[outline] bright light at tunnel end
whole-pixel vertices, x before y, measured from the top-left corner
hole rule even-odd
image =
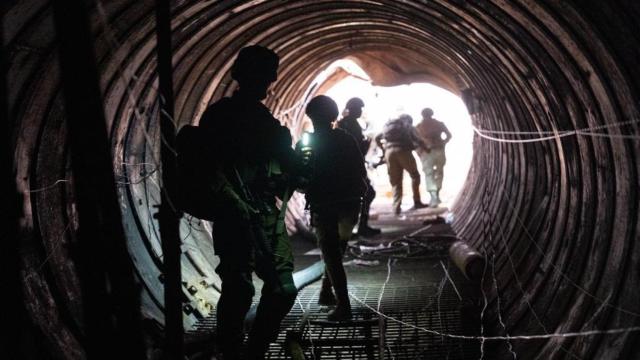
[[[352,75],[340,81],[326,91],[326,95],[332,97],[337,103],[340,109],[344,109],[349,98],[356,96],[362,98],[365,104],[361,121],[365,134],[372,138],[381,131],[385,122],[401,114],[409,114],[413,119],[414,125],[421,121],[421,110],[428,107],[433,109],[435,118],[445,123],[453,136],[446,148],[447,162],[444,169],[444,180],[441,195],[444,206],[451,206],[464,185],[471,163],[473,155],[472,141],[473,137],[471,118],[464,103],[460,97],[440,87],[426,83],[415,83],[390,87],[374,86],[365,72],[352,61],[343,59],[335,62],[328,67],[326,72],[330,72],[337,67],[341,67]],[[369,171],[378,195],[376,202],[390,202],[391,192],[385,165]],[[422,176],[421,191],[424,200],[429,201],[424,186],[424,177],[417,154],[416,159]],[[411,195],[410,191],[405,191],[404,204],[409,204]],[[408,174],[405,174],[405,189],[410,189]],[[376,156],[371,150],[368,157]]]

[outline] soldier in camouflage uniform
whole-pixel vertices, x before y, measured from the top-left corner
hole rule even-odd
[[[342,258],[352,231],[357,221],[363,195],[366,190],[366,172],[358,146],[354,138],[341,129],[332,129],[332,125],[338,115],[337,104],[329,97],[321,95],[313,98],[306,107],[306,114],[312,119],[315,133],[309,135],[309,166],[312,174],[305,190],[306,200],[311,210],[312,222],[316,232],[326,268],[319,299],[320,305],[336,305],[335,309],[329,312],[328,319],[335,321],[351,319],[351,309],[347,287],[347,281],[342,262]],[[304,139],[295,146],[302,152]]]
[[[297,293],[293,280],[293,257],[284,222],[284,212],[290,180],[299,167],[297,157],[291,146],[292,140],[289,130],[280,124],[261,101],[265,98],[270,84],[276,80],[279,57],[272,51],[260,46],[249,46],[241,50],[232,67],[232,78],[238,82],[239,88],[232,96],[223,98],[208,107],[200,121],[200,126],[207,134],[210,147],[217,157],[214,167],[215,179],[213,183],[218,201],[212,204],[214,247],[220,263],[216,270],[222,280],[221,296],[217,306],[217,340],[223,360],[240,358],[243,339],[243,321],[250,307],[255,290],[252,281],[252,271],[265,280],[254,323],[249,334],[246,357],[250,359],[262,359],[271,342],[276,339],[281,321],[294,303]],[[285,202],[280,211],[276,206],[276,196]]]
[[[445,124],[433,118],[433,110],[429,108],[422,109],[422,121],[416,125],[416,131],[426,145],[426,149],[418,149],[418,154],[420,158],[425,176],[427,190],[431,197],[429,205],[436,208],[440,203],[439,192],[442,187],[443,175],[443,168],[446,163],[445,146],[450,140],[452,136]]]
[[[337,127],[345,131],[354,137],[362,154],[363,162],[365,161],[365,157],[369,150],[371,139],[366,137],[363,133],[363,130],[357,120],[362,114],[362,108],[365,106],[363,100],[357,97],[348,100],[346,106],[346,115],[337,122]],[[367,175],[366,179],[367,187],[360,210],[360,214],[358,226],[358,235],[365,236],[373,236],[381,233],[381,229],[370,227],[368,223],[371,204],[375,198],[376,193]]]
[[[392,187],[393,205],[393,210],[396,215],[400,215],[403,191],[403,174],[405,170],[409,173],[411,180],[413,200],[414,205],[411,209],[417,209],[427,207],[422,203],[419,190],[420,180],[420,175],[412,151],[418,147],[424,148],[425,146],[423,142],[416,133],[412,125],[412,118],[408,115],[404,114],[397,118],[389,120],[384,126],[382,133],[378,134],[375,139],[378,146],[384,149],[385,157],[390,183]]]

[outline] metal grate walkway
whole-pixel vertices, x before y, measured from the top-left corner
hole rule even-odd
[[[450,286],[446,284],[440,292],[440,283],[416,287],[404,287],[392,284],[386,286],[380,306],[380,311],[388,316],[401,321],[386,320],[384,335],[385,342],[384,357],[388,359],[477,359],[479,342],[475,341],[467,341],[445,338],[427,333],[416,328],[425,328],[440,332],[458,334],[474,334],[473,319],[463,319],[464,314],[473,313],[471,303],[460,300]],[[307,321],[326,319],[326,313],[317,304],[319,286],[312,286],[305,289],[299,294],[298,303],[283,322],[282,326],[283,330],[277,344],[272,345],[268,359],[287,359],[283,347],[286,331],[297,328],[305,312],[309,313]],[[376,349],[374,358],[365,346],[354,346],[344,345],[305,350],[306,359],[363,359],[378,358]],[[370,335],[365,333],[362,328],[350,327],[327,327],[313,325],[307,326],[303,335],[313,343],[313,339],[349,339],[356,340],[377,335],[377,329],[373,329]],[[370,307],[377,308],[381,290],[380,286],[351,286],[349,290],[353,297],[361,300]],[[379,316],[353,299],[354,319],[376,318]]]
[[[387,284],[380,305],[381,312],[400,321],[386,320],[384,330],[384,359],[447,359],[454,360],[477,359],[479,355],[479,342],[446,338],[430,334],[416,328],[423,328],[444,333],[472,335],[476,333],[474,318],[465,314],[475,314],[471,301],[460,300],[450,285],[446,284],[441,290],[439,282],[422,286],[413,286],[405,287],[394,284]],[[355,345],[372,336],[378,337],[377,327],[368,331],[360,327],[329,327],[313,324],[306,324],[302,338],[313,344],[313,340],[339,339],[348,340],[342,344],[319,348],[305,348],[305,358],[310,359],[375,359],[380,358],[377,345],[374,350],[364,345]],[[301,321],[313,322],[326,319],[326,309],[317,305],[319,286],[313,285],[302,290],[294,307],[282,323],[282,330],[276,344],[272,344],[267,359],[289,359],[285,352],[286,335],[288,331],[300,329]],[[373,308],[378,308],[381,286],[350,286],[349,290],[351,294]],[[377,318],[379,316],[352,298],[355,319]],[[210,333],[215,327],[214,318],[206,318],[196,330],[201,334]]]
[[[281,325],[281,330],[277,342],[271,345],[267,359],[291,359],[285,350],[288,335],[295,335],[301,345],[306,359],[425,359],[474,360],[480,358],[480,341],[454,339],[433,334],[421,329],[450,334],[465,335],[479,335],[479,312],[473,300],[471,285],[448,260],[447,251],[451,239],[434,237],[420,234],[406,238],[420,243],[409,243],[405,248],[407,254],[420,256],[402,256],[401,252],[389,257],[382,256],[375,264],[366,266],[346,266],[351,302],[355,320],[361,320],[355,324],[337,326],[325,322],[328,308],[318,306],[319,284],[315,283],[300,291],[296,303]],[[215,321],[212,316],[200,322],[195,331],[190,333],[195,337],[212,339]],[[382,323],[374,320],[381,317],[370,308],[377,309],[387,316]],[[390,240],[390,236],[378,238],[379,243]],[[374,319],[368,327],[361,325],[368,319]],[[379,339],[384,340],[381,352]],[[446,233],[442,231],[435,231],[436,235]],[[414,247],[423,252],[416,253]],[[449,272],[445,278],[445,267]],[[413,229],[404,229],[405,233]]]

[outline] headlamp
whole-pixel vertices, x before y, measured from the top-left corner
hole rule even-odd
[[[306,132],[305,131],[302,135],[302,140],[301,138],[302,146],[305,147],[309,147],[311,142],[311,137],[310,133]]]

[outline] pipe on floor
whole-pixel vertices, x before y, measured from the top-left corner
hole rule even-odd
[[[449,251],[449,256],[454,263],[467,278],[475,282],[481,281],[484,272],[486,268],[486,260],[483,255],[463,241],[457,241],[450,246]]]

